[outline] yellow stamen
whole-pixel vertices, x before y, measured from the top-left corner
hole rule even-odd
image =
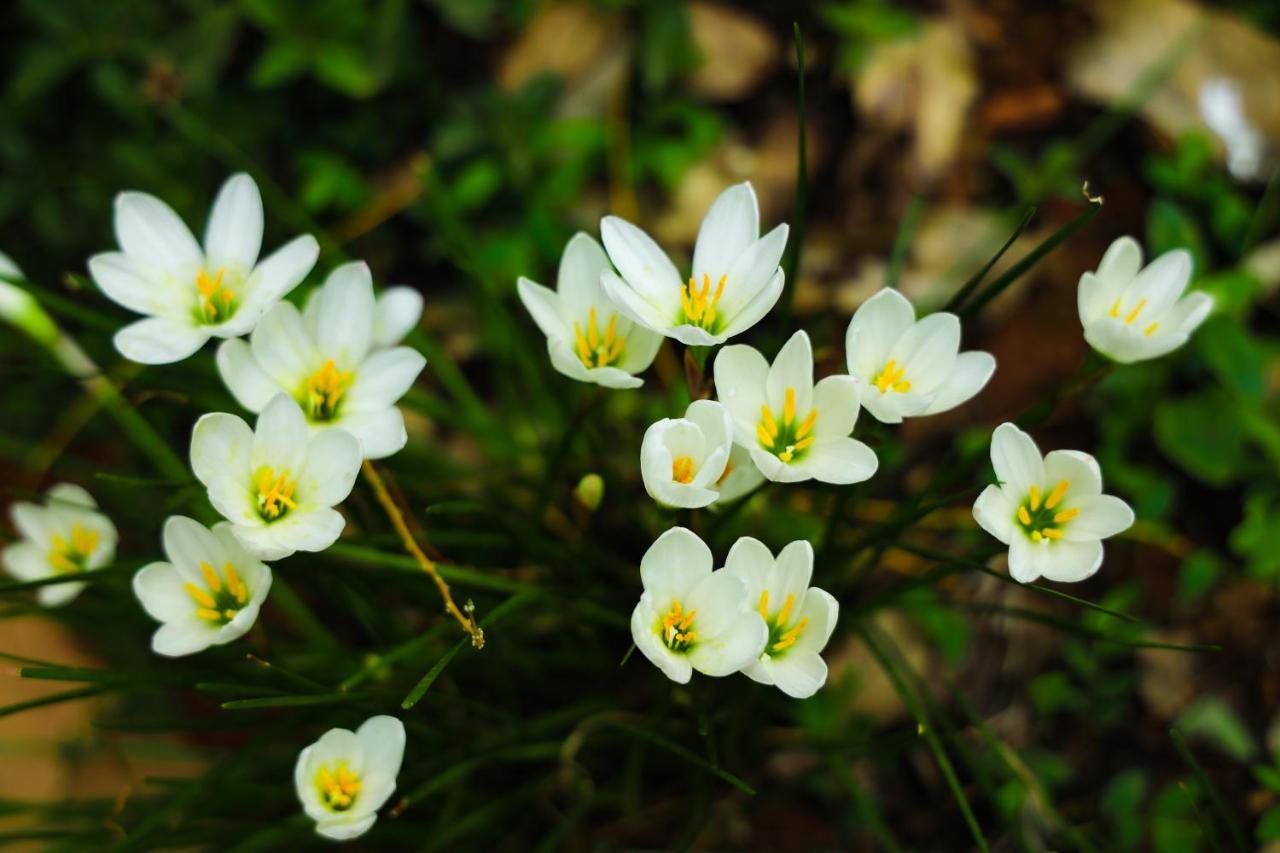
[[[902,393],[909,391],[912,383],[904,379],[905,368],[897,365],[896,360],[890,359],[873,380],[873,384],[883,393],[891,390]]]
[[[771,442],[777,437],[778,427],[772,413],[767,404],[763,404],[761,408],[761,420],[758,425],[758,429],[763,431],[768,437],[767,443]]]
[[[1044,538],[1040,530],[1036,530],[1031,532],[1031,537],[1033,541],[1038,542]]]
[[[217,574],[209,563],[201,563],[200,570],[210,590],[216,593],[221,589],[221,581]]]
[[[218,611],[211,609],[202,607],[197,609],[196,614],[198,617],[203,619],[220,621],[222,617]]]
[[[268,520],[274,520],[288,511],[297,507],[292,497],[297,484],[288,478],[287,473],[282,472],[277,478],[273,469],[265,466],[259,474],[256,484],[258,494],[257,498],[260,513]]]
[[[783,606],[778,615],[776,620],[778,624],[785,624],[795,603],[795,598],[794,594],[788,594]]]
[[[76,522],[70,532],[70,543],[61,535],[53,534],[50,539],[50,548],[48,552],[48,558],[53,568],[60,573],[69,573],[83,569],[88,559],[97,547],[100,535],[97,531],[86,528],[83,524]]]
[[[722,296],[727,282],[727,275],[723,275],[719,278],[713,295],[710,275],[704,273],[701,289],[693,276],[682,286],[680,296],[684,320],[693,325],[708,329],[712,328],[717,316],[718,303]]]
[[[212,608],[216,607],[215,599],[206,591],[191,583],[185,583],[183,588],[193,600],[203,608]]]
[[[1031,521],[1031,518],[1026,506],[1020,506],[1017,513],[1018,519],[1024,525],[1030,525]]]
[[[1045,537],[1052,540],[1057,540],[1063,538],[1063,534],[1062,531],[1052,528],[1045,528],[1039,532]]]
[[[768,620],[768,611],[769,592],[766,588],[762,593],[759,602],[758,609],[760,614],[764,619]]]
[[[1052,510],[1062,499],[1069,485],[1068,480],[1061,480],[1056,485],[1049,495],[1044,505],[1045,509]]]
[[[1147,299],[1143,298],[1137,304],[1128,315],[1124,319],[1125,324],[1131,324],[1139,315],[1147,303]]]
[[[596,311],[595,307],[591,306],[589,310],[587,341],[591,349],[594,350],[599,346],[599,336]]]
[[[722,485],[728,478],[734,469],[734,465],[731,460],[726,462],[725,468],[716,483],[717,486]]]
[[[332,418],[339,402],[352,381],[353,375],[351,371],[338,371],[334,359],[329,359],[307,380],[307,401],[312,419],[325,420]]]
[[[1080,515],[1080,509],[1076,508],[1070,508],[1057,513],[1053,518],[1054,523],[1061,524],[1069,521]]]
[[[674,459],[672,465],[672,476],[675,481],[684,484],[690,483],[694,475],[694,460],[688,456],[681,456]]]
[[[795,644],[807,626],[809,619],[804,617],[799,623],[782,635],[776,643],[770,649],[775,652],[783,650]]]
[[[802,422],[797,430],[796,437],[799,439],[804,439],[812,429],[816,421],[818,411],[814,407]]]
[[[233,564],[227,563],[224,568],[224,573],[226,577],[226,582],[228,590],[235,598],[239,603],[244,604],[247,599],[247,589],[238,575]]]
[[[1040,490],[1036,485],[1032,485],[1030,489],[1029,498],[1029,503],[1031,511],[1035,511],[1039,509],[1041,498]]]
[[[205,270],[201,270],[197,273],[195,282],[196,288],[201,298],[201,310],[206,318],[213,321],[224,319],[230,312],[231,304],[234,298],[234,294],[230,289],[223,286],[223,282],[225,270],[220,268],[212,278]]]
[[[237,609],[228,608],[224,609],[222,614],[225,619],[229,621],[235,618],[238,613]]]
[[[314,782],[326,804],[331,808],[337,810],[344,810],[350,807],[362,787],[361,779],[347,767],[346,762],[338,762],[332,771],[328,766],[322,767],[316,774]]]
[[[784,425],[790,425],[794,421],[796,406],[796,396],[794,387],[788,387],[785,391],[785,396],[782,420]]]
[[[1119,311],[1121,302],[1120,298],[1116,298],[1116,299],[1109,311],[1109,316],[1115,318],[1119,318]]]
[[[1149,337],[1156,332],[1159,326],[1159,322],[1153,322],[1143,330],[1143,336]]]
[[[596,306],[590,306],[585,331],[579,322],[574,321],[575,343],[575,351],[585,367],[590,369],[612,365],[620,357],[626,337],[617,335],[617,314],[611,314],[602,335],[600,328]]]

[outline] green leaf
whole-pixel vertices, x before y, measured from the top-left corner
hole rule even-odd
[[[1194,257],[1194,270],[1200,271],[1207,268],[1208,255],[1199,226],[1189,214],[1175,203],[1158,198],[1148,207],[1147,226],[1147,249],[1152,258],[1176,248],[1189,249]]]
[[[1261,399],[1264,392],[1263,358],[1249,335],[1239,323],[1226,316],[1220,315],[1211,318],[1200,328],[1195,336],[1195,345],[1225,386],[1232,388],[1253,399]]]
[[[1220,391],[1213,390],[1193,396],[1161,401],[1156,408],[1154,420],[1156,442],[1163,453],[1197,479],[1211,486],[1225,486],[1237,479],[1251,464],[1247,453],[1244,432],[1238,419],[1232,416],[1234,405],[1230,397]]]
[[[1257,579],[1270,580],[1280,576],[1280,508],[1272,495],[1262,491],[1256,491],[1249,494],[1245,500],[1243,521],[1231,532],[1229,541],[1233,551],[1246,559],[1248,573]]]
[[[1261,817],[1255,830],[1255,836],[1259,842],[1263,843],[1280,840],[1280,805],[1270,807]]]
[[[1258,781],[1270,790],[1276,793],[1280,793],[1280,770],[1270,765],[1255,765],[1252,769],[1253,774]]]
[[[1222,572],[1221,562],[1211,550],[1203,549],[1194,552],[1183,561],[1177,580],[1177,596],[1179,603],[1185,606],[1197,604],[1212,586]]]
[[[1210,695],[1197,699],[1179,714],[1175,728],[1190,738],[1197,738],[1214,745],[1224,754],[1240,762],[1245,762],[1251,759],[1257,751],[1257,746],[1250,732],[1233,709],[1221,697]]]

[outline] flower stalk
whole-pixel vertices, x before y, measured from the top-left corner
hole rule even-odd
[[[453,617],[470,637],[473,648],[483,649],[485,641],[484,633],[475,620],[473,606],[468,603],[467,612],[463,612],[453,600],[449,586],[437,569],[435,563],[429,558],[418,544],[407,524],[403,514],[376,468],[369,460],[364,460],[362,467],[364,475],[399,536],[406,550],[435,583],[444,601],[446,612]]]

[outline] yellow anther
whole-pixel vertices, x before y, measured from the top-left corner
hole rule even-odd
[[[804,440],[814,426],[819,412],[814,407],[801,423],[796,433],[796,438]]]
[[[221,580],[210,564],[206,562],[200,565],[200,570],[204,578],[209,589],[213,592],[218,592],[222,585]]]
[[[710,275],[704,273],[701,289],[692,275],[687,283],[682,286],[680,295],[682,311],[685,319],[688,323],[708,330],[712,328],[716,320],[718,303],[724,291],[727,281],[727,275],[722,275],[719,279],[713,295]]]
[[[1159,322],[1153,322],[1143,330],[1143,336],[1149,337],[1156,332],[1159,326]]]
[[[758,430],[762,430],[764,434],[768,436],[769,443],[777,437],[778,427],[772,413],[767,404],[763,404],[761,408],[761,420],[758,425]]]
[[[314,782],[322,798],[329,807],[336,810],[344,810],[350,807],[362,787],[361,779],[347,767],[346,761],[337,763],[332,770],[326,765],[317,772]]]
[[[697,612],[695,608],[685,613],[679,600],[674,600],[670,609],[661,619],[663,640],[668,647],[678,650],[697,639],[697,634],[690,629]]]
[[[1147,299],[1144,298],[1139,300],[1139,301],[1129,314],[1124,319],[1125,324],[1130,324],[1135,321],[1147,303]]]
[[[674,459],[672,465],[672,478],[677,482],[684,484],[690,483],[694,475],[694,460],[688,456],[681,456]]]
[[[793,423],[795,415],[796,405],[796,395],[794,387],[788,387],[785,391],[785,396],[782,420],[784,425],[789,425]]]
[[[1033,485],[1030,487],[1029,498],[1029,503],[1031,511],[1035,511],[1039,509],[1041,500],[1041,494],[1038,486]]]
[[[70,535],[70,543],[61,535],[53,534],[50,539],[50,548],[48,552],[48,558],[55,571],[62,573],[74,572],[83,569],[88,559],[96,548],[99,541],[99,533],[78,522],[73,525]]]
[[[216,603],[213,597],[206,591],[191,583],[185,583],[183,588],[194,601],[203,608],[216,608]]]
[[[716,486],[722,485],[728,478],[734,469],[735,466],[731,460],[727,461],[724,469],[718,480],[716,482]]]
[[[1076,508],[1070,508],[1059,512],[1053,516],[1053,522],[1056,524],[1061,524],[1069,521],[1080,515],[1080,509]]]
[[[1109,311],[1109,316],[1115,318],[1119,318],[1119,313],[1121,301],[1120,298],[1117,297]]]
[[[589,369],[613,365],[619,358],[626,338],[617,335],[617,314],[611,314],[602,335],[600,331],[596,307],[590,306],[585,333],[579,322],[574,321],[575,341],[575,350],[583,365]]]
[[[201,310],[206,319],[213,321],[220,321],[230,315],[234,294],[231,289],[223,286],[223,282],[225,270],[220,268],[212,277],[203,269],[197,273],[195,283],[196,287],[201,299]]]
[[[756,429],[756,434],[759,441],[762,446],[768,447],[772,445],[775,436],[769,433],[764,423],[758,423]]]
[[[1062,531],[1052,528],[1045,528],[1040,531],[1044,537],[1053,540],[1057,540],[1063,538],[1063,534]]]
[[[777,642],[771,647],[771,651],[775,652],[783,650],[795,644],[800,636],[804,631],[808,623],[808,618],[804,618],[796,625],[781,636]]]
[[[1043,540],[1043,535],[1040,530],[1036,530],[1031,532],[1031,537],[1033,541],[1038,542]]]
[[[222,617],[220,613],[216,610],[202,607],[197,609],[196,614],[199,618],[214,621],[221,621]]]
[[[352,372],[338,370],[334,359],[329,359],[307,380],[307,404],[312,418],[316,420],[326,420],[332,418],[340,400],[350,385],[353,377]]]
[[[95,550],[99,540],[99,535],[98,531],[86,529],[80,522],[73,525],[72,534],[72,541],[76,551],[81,554],[87,556]]]
[[[1055,486],[1049,495],[1044,504],[1045,509],[1052,510],[1062,499],[1069,486],[1068,480],[1061,480]]]
[[[890,359],[873,380],[873,384],[883,393],[889,390],[900,392],[910,391],[911,383],[903,379],[905,368],[897,365],[896,360]]]
[[[283,472],[277,477],[273,469],[265,466],[259,473],[256,483],[258,494],[257,498],[259,511],[267,520],[274,520],[288,511],[297,507],[292,497],[297,484],[288,478],[287,473]]]
[[[768,610],[769,592],[766,588],[762,593],[759,602],[758,609],[760,614],[764,619],[768,620]]]
[[[785,624],[795,604],[795,594],[789,594],[784,602],[783,606],[778,615],[776,620],[778,624]]]
[[[1017,513],[1019,521],[1024,525],[1031,525],[1031,518],[1030,514],[1025,506],[1020,506]]]
[[[227,563],[224,568],[224,573],[226,577],[226,583],[228,590],[240,604],[244,604],[248,596],[246,587],[235,569],[233,564]]]

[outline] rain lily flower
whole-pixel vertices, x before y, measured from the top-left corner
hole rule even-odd
[[[997,427],[991,440],[991,458],[999,484],[986,487],[973,506],[974,516],[981,527],[1009,547],[1009,568],[1013,579],[1026,584],[1042,576],[1052,581],[1077,582],[1094,575],[1103,560],[1102,540],[1128,529],[1135,519],[1132,509],[1120,498],[1102,494],[1101,470],[1092,456],[1078,451],[1055,450],[1042,457],[1032,438],[1010,422]]]
[[[377,296],[374,312],[371,350],[387,349],[399,345],[419,323],[424,307],[423,296],[416,290],[403,284],[384,288]],[[320,297],[325,288],[318,288],[310,294],[302,314],[309,328],[316,324],[316,316],[323,301]]]
[[[335,541],[345,525],[344,517],[333,508],[350,494],[362,460],[359,442],[345,430],[329,430],[310,435],[304,414],[295,401],[286,394],[279,394],[266,405],[252,430],[240,417],[225,413],[206,414],[196,422],[191,441],[191,464],[196,477],[206,486],[211,503],[231,524],[231,532],[251,554],[262,560],[279,560],[297,551],[322,551]]]
[[[651,364],[661,343],[661,336],[632,322],[623,311],[622,317],[601,288],[601,276],[611,267],[602,247],[586,233],[577,233],[567,243],[561,259],[555,291],[521,276],[517,283],[518,295],[546,338],[551,363],[558,372],[573,379],[616,389],[640,387],[644,382],[636,376]]]
[[[11,507],[11,518],[22,538],[5,548],[0,558],[7,573],[20,582],[64,576],[101,568],[113,561],[118,533],[111,520],[98,511],[94,499],[81,487],[70,484],[58,484],[47,490],[43,506],[27,502],[15,502]],[[38,588],[37,599],[44,606],[58,606],[75,598],[85,586],[82,582],[68,581]]]
[[[643,556],[640,569],[644,592],[630,619],[633,639],[639,650],[671,680],[687,684],[694,669],[708,676],[725,676],[741,670],[759,656],[768,638],[768,628],[759,613],[749,607],[747,588],[740,578],[724,570],[713,571],[713,559],[709,548],[695,533],[678,526],[661,535]]]
[[[828,592],[808,585],[813,572],[814,553],[809,541],[795,541],[784,547],[775,558],[764,543],[744,536],[736,542],[729,552],[724,570],[742,579],[747,588],[749,604],[756,608],[768,626],[769,638],[760,656],[743,670],[748,677],[763,684],[776,684],[784,693],[795,698],[808,698],[824,685],[828,674],[827,666],[820,654],[827,644],[837,621],[838,603]]]
[[[959,352],[961,330],[958,316],[947,312],[934,313],[917,321],[912,303],[895,289],[885,287],[858,308],[846,331],[846,354],[849,373],[859,380],[862,406],[882,423],[900,423],[904,417],[931,415],[949,410],[972,398],[986,385],[996,366],[992,355],[979,351]]]
[[[691,508],[707,506],[719,498],[718,487],[728,471],[728,465],[732,443],[732,421],[726,409],[718,402],[698,399],[689,406],[683,418],[665,418],[651,425],[646,432],[641,446],[641,471],[646,491],[660,503],[671,507]]]
[[[780,482],[797,482],[812,479],[835,484],[848,484],[864,481],[873,475],[879,463],[870,447],[850,437],[859,409],[859,382],[851,376],[832,376],[813,383],[814,362],[808,334],[800,330],[789,339],[771,366],[760,352],[744,344],[726,347],[717,355],[713,369],[718,398],[734,419],[734,441],[749,450],[753,463],[767,479]]]
[[[1096,350],[1118,362],[1127,364],[1159,357],[1183,345],[1195,329],[1208,317],[1214,304],[1212,296],[1203,292],[1184,293],[1192,274],[1192,256],[1186,249],[1176,249],[1165,253],[1143,268],[1143,251],[1136,241],[1126,236],[1112,242],[1095,272],[1086,272],[1081,276],[1078,292],[1078,309],[1086,340]]]
[[[219,348],[216,361],[223,380],[241,405],[257,414],[281,391],[292,395],[306,416],[308,427],[315,432],[339,427],[359,439],[365,459],[385,458],[404,448],[407,438],[403,415],[394,403],[409,390],[426,363],[422,355],[408,346],[373,350],[376,310],[370,270],[363,262],[353,262],[334,269],[303,315],[292,303],[282,302],[271,309],[254,330],[249,343],[238,339],[226,341]]]
[[[760,238],[757,198],[749,181],[728,188],[714,201],[703,220],[696,242],[690,276],[686,282],[666,254],[645,232],[619,217],[607,216],[601,222],[601,235],[610,259],[621,275],[606,270],[601,281],[607,295],[627,317],[647,328],[691,346],[717,345],[753,326],[775,305],[783,289],[784,275],[779,265],[788,237],[788,226],[782,223]]]
[[[165,521],[162,536],[167,562],[155,562],[141,569],[133,578],[133,590],[147,613],[162,624],[152,637],[152,649],[158,654],[173,657],[193,654],[211,646],[229,643],[242,636],[252,627],[271,586],[272,574],[268,567],[248,554],[224,521],[211,530],[189,518],[174,515]]]
[[[295,766],[295,788],[307,816],[316,821],[316,830],[319,835],[335,840],[349,840],[363,835],[376,821],[378,811],[394,792],[405,749],[406,737],[403,724],[395,717],[380,715],[367,719],[356,732],[340,728],[331,729],[314,743],[302,750]]]
[[[123,192],[115,200],[115,232],[121,251],[93,255],[87,266],[101,290],[113,301],[147,317],[121,329],[115,336],[115,347],[123,356],[138,363],[157,364],[179,362],[194,353],[211,337],[230,338],[249,333],[264,313],[306,277],[318,257],[318,243],[309,235],[299,236],[259,263],[263,229],[263,207],[257,186],[247,174],[235,174],[223,185],[214,204],[206,230],[203,249],[176,213],[160,199],[141,192]]]

